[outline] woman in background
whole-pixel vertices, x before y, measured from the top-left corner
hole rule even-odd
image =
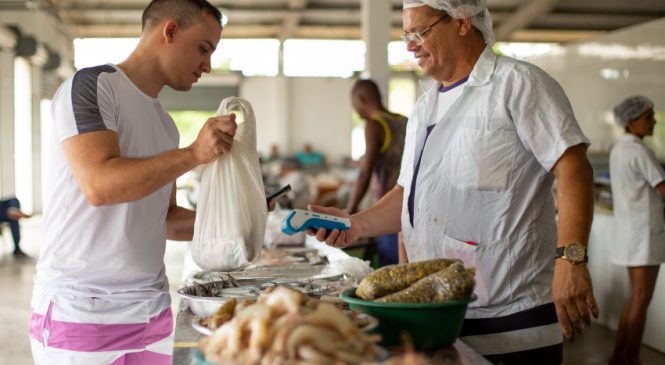
[[[653,294],[659,270],[659,265],[665,261],[665,221],[662,198],[665,194],[665,174],[653,151],[643,143],[643,138],[652,135],[655,123],[653,102],[644,96],[633,96],[624,100],[614,108],[615,121],[627,132],[613,148],[610,154],[610,172],[614,210],[617,244],[615,249],[611,251],[610,257],[613,263],[627,267],[631,286],[630,298],[625,305],[621,315],[614,351],[608,364],[639,365],[639,351],[645,326],[647,309]]]

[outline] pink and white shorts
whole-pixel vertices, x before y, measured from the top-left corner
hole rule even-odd
[[[168,294],[165,293],[161,298],[153,300],[124,302],[118,302],[95,298],[64,295],[33,295],[32,311],[29,329],[33,358],[36,365],[171,365],[173,346],[173,319]]]

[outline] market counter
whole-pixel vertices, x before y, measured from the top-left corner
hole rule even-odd
[[[181,301],[176,319],[175,337],[173,359],[173,365],[197,365],[193,357],[193,352],[196,348],[197,342],[205,336],[192,328],[192,322],[195,317],[183,301]],[[436,364],[455,365],[492,365],[487,360],[478,354],[461,341],[457,340],[452,346],[438,351],[434,354],[437,359],[442,359]],[[395,352],[391,351],[391,354],[398,354],[398,351]]]
[[[173,298],[179,301],[178,311],[175,317],[176,324],[175,329],[174,342],[173,365],[198,365],[193,357],[193,353],[197,347],[197,343],[205,336],[193,328],[192,323],[195,319],[194,315],[182,298]],[[441,350],[432,355],[437,359],[442,359],[436,364],[455,365],[490,365],[492,364],[478,354],[458,339],[452,346]],[[317,251],[321,256],[325,256],[331,264],[349,257],[347,253],[337,248],[331,247],[319,242],[313,237],[308,237],[304,248]],[[189,265],[186,260],[185,271],[185,277],[198,270]],[[391,354],[399,354],[399,351],[391,351]]]

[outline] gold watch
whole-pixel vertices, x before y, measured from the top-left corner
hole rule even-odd
[[[588,262],[587,249],[583,246],[577,242],[573,242],[557,248],[556,251],[555,258],[560,258],[574,264],[584,263]]]

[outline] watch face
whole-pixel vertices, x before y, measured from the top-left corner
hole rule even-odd
[[[585,250],[584,249],[581,245],[575,244],[571,244],[565,247],[565,256],[572,261],[579,262],[584,261],[585,254]]]

